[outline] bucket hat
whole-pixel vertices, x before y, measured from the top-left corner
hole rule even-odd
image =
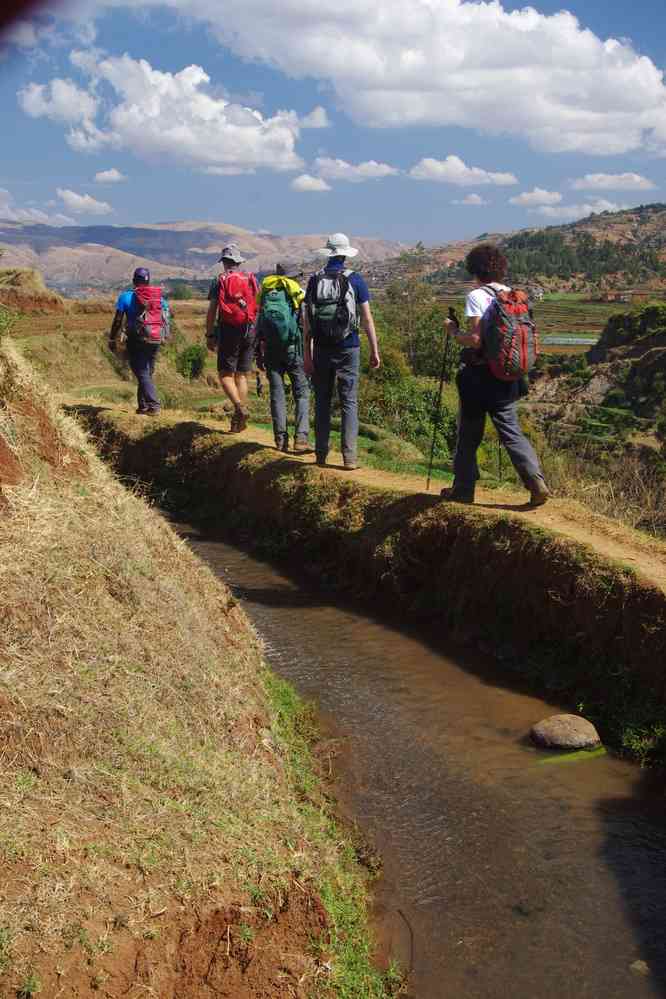
[[[326,246],[316,251],[317,255],[329,257],[355,257],[359,252],[359,250],[350,245],[349,239],[344,233],[335,233],[328,238]]]
[[[222,249],[218,263],[224,260],[228,260],[233,263],[238,264],[245,262],[245,258],[243,258],[237,245],[232,243]]]

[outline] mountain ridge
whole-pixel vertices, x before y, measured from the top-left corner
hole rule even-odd
[[[258,271],[272,269],[278,259],[298,263],[311,257],[327,238],[325,234],[282,235],[256,232],[222,222],[198,222],[186,221],[126,225],[54,226],[0,220],[0,247],[3,267],[29,267],[42,272],[49,286],[61,291],[77,292],[87,286],[97,290],[110,289],[126,281],[136,266],[148,266],[159,281],[169,278],[202,279],[215,274],[221,246],[230,241],[237,242],[252,269]],[[406,248],[404,244],[376,237],[354,236],[352,241],[360,248],[362,260],[370,263],[394,256]]]

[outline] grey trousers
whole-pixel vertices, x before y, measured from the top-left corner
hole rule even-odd
[[[329,448],[331,409],[336,383],[341,411],[341,447],[344,461],[356,461],[357,455],[358,423],[358,388],[360,365],[360,347],[345,348],[324,346],[315,343],[313,383],[315,395],[315,450],[318,458],[326,458]]]
[[[461,370],[457,380],[460,402],[457,445],[454,460],[454,483],[464,489],[473,489],[479,475],[476,453],[484,434],[486,415],[490,416],[498,435],[523,483],[529,487],[529,479],[544,476],[535,451],[519,425],[517,410],[519,387],[516,383],[501,382],[493,376],[485,365],[474,366],[468,365]]]
[[[303,363],[300,359],[292,365],[273,368],[267,366],[267,371],[270,393],[270,403],[274,434],[276,442],[279,446],[285,441],[288,435],[287,422],[287,408],[284,379],[286,373],[290,380],[295,406],[295,440],[307,440],[309,433],[309,384],[303,368]]]

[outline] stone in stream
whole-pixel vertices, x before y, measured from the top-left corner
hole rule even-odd
[[[531,730],[531,737],[536,744],[543,747],[562,749],[580,749],[591,748],[600,745],[601,741],[597,731],[593,724],[583,717],[569,714],[560,714],[548,718],[533,726]]]

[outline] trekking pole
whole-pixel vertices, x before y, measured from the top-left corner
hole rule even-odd
[[[444,384],[448,367],[451,342],[451,334],[447,328],[438,393],[436,404],[433,414],[433,434],[430,455],[426,488],[426,491],[429,491],[431,481],[435,450],[437,433],[441,415],[441,410]],[[454,308],[449,307],[449,318],[458,326],[458,319]]]

